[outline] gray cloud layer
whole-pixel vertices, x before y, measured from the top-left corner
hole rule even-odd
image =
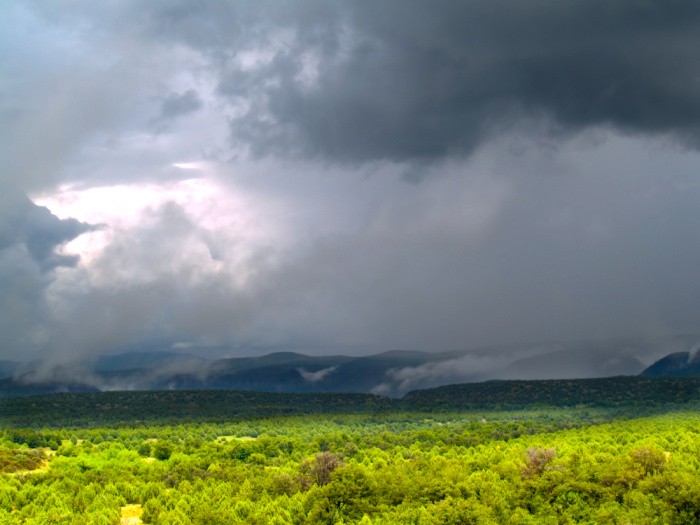
[[[692,331],[700,325],[696,261],[700,260],[697,145],[700,116],[700,7],[694,2],[515,1],[226,1],[156,0],[148,2],[11,2],[0,40],[0,154],[6,162],[0,174],[0,288],[5,306],[3,356],[31,346],[57,353],[98,352],[150,341],[331,347],[343,345],[438,349],[513,341]],[[50,193],[66,182],[80,188],[104,185],[171,181],[194,175],[171,166],[194,159],[217,167],[206,174],[256,210],[251,218],[223,226],[202,225],[183,204],[155,204],[134,227],[110,230],[110,243],[88,263],[56,252],[62,244],[91,229],[84,222],[58,217],[28,201],[25,193]],[[275,233],[251,242],[249,233],[267,228]],[[237,200],[228,213],[246,212]]]
[[[251,100],[251,110],[231,121],[232,134],[260,153],[275,154],[286,148],[341,161],[428,159],[471,152],[486,139],[523,120],[545,119],[551,133],[571,133],[588,126],[610,126],[626,133],[671,133],[694,147],[697,143],[700,106],[697,47],[700,43],[700,9],[694,1],[664,3],[629,1],[611,3],[602,1],[530,2],[502,1],[281,2],[228,5],[213,1],[189,10],[184,2],[150,5],[150,20],[159,36],[185,42],[219,59],[223,69],[218,91],[229,98]],[[230,51],[239,47],[267,48],[271,55],[259,67],[241,68],[232,61]]]
[[[573,133],[588,126],[609,126],[624,133],[671,134],[689,145],[697,146],[700,109],[697,48],[700,43],[700,6],[689,0],[664,3],[629,0],[618,2],[571,0],[554,4],[537,0],[526,4],[513,0],[463,2],[458,0],[370,2],[282,1],[239,2],[179,0],[114,4],[110,7],[77,5],[75,10],[37,4],[48,20],[79,24],[81,18],[107,31],[109,46],[185,46],[209,57],[217,70],[218,93],[245,107],[230,121],[233,138],[258,153],[276,156],[285,150],[345,162],[433,159],[469,153],[488,138],[523,122],[541,122],[550,134]],[[163,107],[163,114],[198,108],[198,94],[188,90],[178,99],[170,97]],[[248,52],[260,60],[240,60]]]

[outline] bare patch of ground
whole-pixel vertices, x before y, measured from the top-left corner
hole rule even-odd
[[[129,504],[121,508],[120,521],[120,525],[140,525],[143,523],[141,519],[142,512],[142,508],[140,504]]]
[[[222,436],[218,436],[215,441],[220,443],[235,441],[253,441],[257,439],[256,437],[248,436],[241,436],[226,435]]]

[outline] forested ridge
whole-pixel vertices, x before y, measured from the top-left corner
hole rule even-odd
[[[300,393],[278,393],[227,391],[133,391],[90,393],[66,393],[19,397],[0,398],[0,416],[5,423],[23,426],[46,426],[87,425],[142,421],[178,422],[185,420],[215,420],[299,414],[362,413],[378,413],[396,411],[419,411],[481,409],[518,409],[532,406],[575,407],[618,407],[622,409],[657,407],[700,400],[700,378],[660,378],[624,376],[601,379],[523,381],[492,381],[454,385],[410,392],[399,400],[368,394]]]
[[[118,392],[33,396],[0,400],[0,523],[15,524],[278,524],[508,524],[577,523],[692,524],[700,522],[700,419],[696,385],[693,381],[615,378],[609,380],[549,382],[490,382],[481,384],[483,399],[474,398],[474,386],[459,385],[412,393],[400,400],[360,394],[269,394],[250,392]],[[597,400],[603,391],[611,395],[607,403]],[[629,392],[647,397],[629,401]],[[577,396],[588,391],[589,403]]]
[[[524,407],[536,404],[547,406],[574,406],[579,405],[612,407],[619,406],[638,406],[661,405],[669,403],[682,403],[700,399],[700,377],[687,377],[679,378],[657,377],[620,376],[610,378],[526,381],[528,380],[489,381],[478,383],[466,383],[410,392],[402,399],[404,405],[418,409],[442,407],[447,408],[463,408]]]

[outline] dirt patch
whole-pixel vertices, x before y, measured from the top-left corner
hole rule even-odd
[[[253,441],[257,439],[256,437],[248,436],[241,436],[241,437],[229,435],[222,436],[218,436],[215,441],[220,443],[235,441]]]
[[[142,512],[142,508],[140,504],[132,504],[121,507],[120,521],[120,525],[139,525],[143,523],[141,519]]]

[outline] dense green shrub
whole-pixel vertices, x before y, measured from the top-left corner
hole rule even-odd
[[[636,418],[619,418],[619,409],[573,408],[502,412],[393,412],[282,417],[176,424],[145,424],[0,430],[0,523],[116,524],[125,505],[141,505],[143,523],[248,524],[417,524],[659,523],[698,523],[700,519],[700,415],[693,410]],[[45,444],[53,439],[59,444],[54,454]]]

